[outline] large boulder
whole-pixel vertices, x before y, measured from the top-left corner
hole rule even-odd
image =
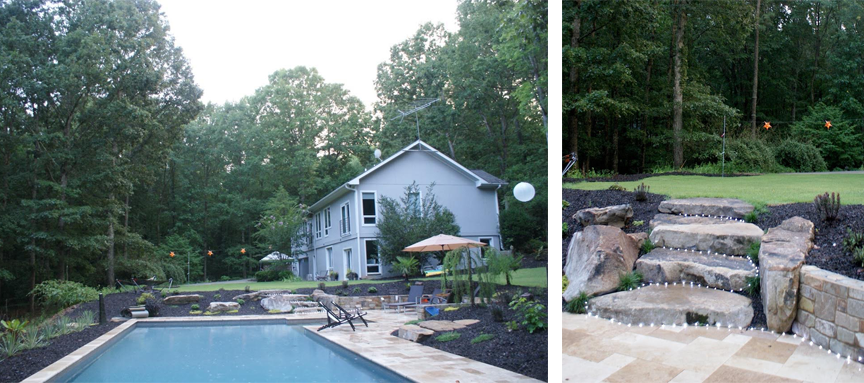
[[[800,217],[793,217],[782,222],[780,226],[771,229],[763,236],[759,254],[759,258],[761,273],[761,295],[768,326],[772,331],[783,332],[789,331],[796,317],[798,300],[799,272],[805,261],[806,256],[813,247],[814,231],[814,223]]]
[[[292,294],[290,295],[276,295],[262,299],[260,303],[263,309],[267,311],[276,310],[282,312],[292,312],[296,306],[300,305],[296,303],[301,300],[305,302],[305,299],[309,296]],[[316,305],[318,304],[314,302],[309,302]]]
[[[614,291],[617,289],[621,275],[631,271],[638,256],[639,251],[635,240],[616,227],[591,225],[587,227],[582,231],[576,233],[570,243],[565,268],[565,273],[569,281],[568,287],[564,294],[565,300],[569,301],[583,292],[594,296]]]
[[[623,204],[599,208],[588,208],[577,211],[574,216],[583,226],[596,225],[605,225],[614,226],[622,229],[630,219],[632,219],[634,212],[629,204]]]
[[[398,331],[398,337],[414,342],[418,343],[433,335],[435,331],[428,329],[426,329],[416,325],[401,325]]]
[[[662,283],[667,282],[671,283],[680,281],[693,282],[725,290],[741,290],[747,286],[746,278],[755,276],[757,271],[753,264],[747,259],[743,257],[727,257],[716,254],[708,254],[704,252],[682,251],[658,248],[643,256],[636,263],[636,269],[642,273],[645,281]]]
[[[656,247],[663,247],[687,249],[734,255],[744,255],[753,243],[758,243],[763,235],[763,230],[754,224],[739,222],[719,225],[715,224],[660,225],[655,227],[649,237]]]
[[[210,302],[208,309],[208,311],[213,313],[220,312],[224,312],[236,310],[239,310],[240,306],[237,302]]]
[[[685,323],[718,324],[722,326],[747,327],[751,322],[754,314],[751,300],[738,294],[711,289],[669,284],[669,286],[654,285],[634,290],[605,295],[589,301],[589,312],[596,314],[603,318],[611,319],[627,324],[681,325]]]
[[[448,332],[458,330],[466,327],[467,326],[453,321],[443,320],[426,320],[418,323],[418,326],[427,329],[437,332]]]
[[[290,290],[260,290],[235,296],[232,300],[242,299],[245,301],[257,301],[264,298],[275,295],[281,295],[290,294],[293,292]]]
[[[169,305],[179,305],[184,304],[195,303],[200,302],[198,301],[204,297],[202,295],[194,294],[189,295],[174,295],[163,298],[163,303]]]
[[[326,294],[323,290],[315,289],[311,295],[313,301],[319,302],[329,307],[333,307],[332,304],[335,298],[335,295]]]
[[[717,198],[692,198],[688,199],[677,199],[662,201],[658,208],[661,213],[695,215],[720,216],[726,217],[741,218],[754,210],[753,206],[747,203],[737,199]]]
[[[652,230],[660,225],[676,225],[699,224],[724,224],[737,222],[737,220],[731,220],[727,218],[707,217],[694,215],[686,216],[681,215],[660,213],[655,215],[653,219],[650,221],[649,228]]]

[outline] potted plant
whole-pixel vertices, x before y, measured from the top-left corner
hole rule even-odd
[[[350,280],[355,280],[358,278],[358,274],[350,269],[351,268],[348,268],[346,273],[346,277]]]
[[[338,280],[339,274],[338,272],[334,271],[330,271],[329,274],[329,278],[334,281]]]

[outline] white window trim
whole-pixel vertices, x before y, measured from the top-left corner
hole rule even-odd
[[[372,227],[377,226],[378,218],[378,195],[377,191],[372,190],[362,191],[361,189],[360,194],[361,205],[360,208],[360,221],[362,226]],[[363,210],[363,206],[362,204],[364,199],[362,197],[364,193],[372,193],[374,197],[373,198],[375,204],[374,209],[374,215],[366,215]],[[371,224],[364,223],[367,217],[373,217],[375,222]]]
[[[340,206],[340,236],[346,236],[351,233],[350,214],[350,202],[346,202]],[[342,211],[345,211],[347,216],[343,216]],[[348,230],[342,230],[346,228],[346,225]]]
[[[323,211],[324,219],[324,237],[330,236],[329,235],[329,233],[332,226],[332,218],[330,210],[330,207],[326,207]]]
[[[366,252],[367,247],[366,243],[370,241],[379,241],[376,239],[364,239],[363,258],[362,260],[363,264],[363,268],[366,272],[368,276],[370,274],[374,275],[378,275],[382,274],[382,270],[383,266],[381,262],[380,255],[380,251],[379,254],[378,272],[368,272],[368,265],[367,261],[368,259],[368,255]]]
[[[326,248],[325,249],[325,261],[326,269],[328,272],[332,270],[331,257],[332,259],[333,247],[331,246]]]
[[[323,213],[319,212],[315,214],[315,238],[318,239],[322,238],[322,228],[323,224],[321,220],[322,218],[322,214]]]
[[[343,259],[344,259],[348,261],[343,263],[343,270],[341,274],[342,274],[343,280],[348,280],[347,276],[348,270],[349,269],[350,269],[351,258],[353,257],[353,249],[349,247],[345,248],[343,248]],[[353,270],[351,270],[355,272],[357,271]],[[347,258],[346,256],[347,253]]]

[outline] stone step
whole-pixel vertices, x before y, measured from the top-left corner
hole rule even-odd
[[[643,281],[665,283],[682,282],[693,282],[712,287],[725,290],[743,290],[747,285],[746,278],[756,276],[758,269],[746,258],[742,257],[724,256],[720,254],[694,251],[683,251],[664,248],[657,248],[642,257],[636,262],[636,269],[643,274]]]
[[[630,291],[619,292],[598,297],[589,301],[589,313],[626,324],[684,325],[698,323],[724,326],[747,327],[751,323],[754,313],[750,299],[738,294],[706,288],[692,287],[679,284],[665,286],[657,284]]]
[[[678,214],[697,215],[720,216],[738,218],[743,218],[748,213],[754,210],[753,206],[743,201],[737,199],[717,198],[692,198],[688,199],[677,199],[662,201],[658,208],[661,213]]]
[[[659,213],[655,215],[653,219],[650,222],[649,227],[652,231],[657,226],[664,224],[676,225],[691,224],[724,224],[740,222],[738,219],[730,218],[723,218],[715,216],[705,217],[706,216],[688,215],[683,215]]]
[[[754,224],[738,222],[719,225],[715,224],[658,225],[652,231],[649,238],[656,247],[663,247],[707,251],[724,254],[735,255],[745,255],[751,244],[760,241],[763,234],[763,230]]]

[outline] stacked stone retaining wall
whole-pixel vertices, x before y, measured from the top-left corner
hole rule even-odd
[[[800,271],[800,284],[797,316],[792,328],[796,334],[806,337],[817,345],[828,348],[832,351],[859,361],[864,357],[864,281],[850,278],[812,266],[803,266]]]

